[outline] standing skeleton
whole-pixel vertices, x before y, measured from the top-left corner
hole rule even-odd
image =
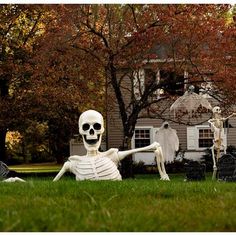
[[[119,162],[127,156],[138,152],[150,150],[154,151],[156,157],[158,170],[160,174],[162,180],[170,180],[165,170],[164,161],[161,148],[159,143],[155,142],[148,146],[140,148],[123,151],[119,151],[115,148],[112,148],[105,152],[100,152],[99,149],[101,143],[102,137],[104,130],[104,123],[102,115],[98,112],[93,110],[89,110],[83,113],[82,113],[79,119],[79,132],[82,136],[84,145],[88,153],[84,156],[77,156],[79,155],[70,156],[64,164],[62,168],[53,181],[56,181],[60,179],[64,173],[68,171],[76,175],[76,180],[122,180],[118,167]]]
[[[233,113],[227,117],[226,118],[222,117],[221,112],[221,110],[219,106],[215,106],[212,110],[213,114],[213,118],[207,121],[210,123],[211,129],[212,130],[214,134],[213,145],[211,148],[213,161],[213,179],[215,178],[217,169],[216,163],[217,163],[220,157],[220,151],[222,147],[226,155],[226,147],[223,142],[223,138],[224,132],[223,127],[224,121],[225,121],[236,114],[236,113]],[[214,150],[216,150],[217,151],[216,158],[215,157]]]

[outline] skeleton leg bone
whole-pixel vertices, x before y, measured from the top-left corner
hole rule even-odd
[[[222,145],[224,152],[224,154],[226,154],[226,150],[227,148],[223,143]]]
[[[211,148],[213,163],[213,171],[212,180],[215,180],[216,178],[217,169],[215,156],[214,152],[215,148],[215,146],[214,144]]]

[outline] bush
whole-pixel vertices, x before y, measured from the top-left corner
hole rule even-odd
[[[206,171],[209,172],[213,170],[213,164],[212,153],[211,148],[210,150],[209,148],[205,150],[205,154],[202,156],[202,160],[203,162],[206,166]],[[235,157],[236,157],[236,147],[232,145],[229,145],[226,150],[227,155],[228,154],[230,154]],[[216,150],[215,152],[215,158],[216,156]]]
[[[133,164],[133,168],[134,174],[145,174],[146,172],[146,168],[143,161],[139,161],[138,163],[134,162]]]
[[[229,145],[227,148],[226,152],[229,154],[230,154],[235,157],[236,157],[236,147],[233,145]]]

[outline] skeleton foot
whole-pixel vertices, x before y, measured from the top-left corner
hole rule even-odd
[[[217,170],[213,170],[212,180],[216,180],[216,176]]]
[[[215,165],[214,164],[213,169],[212,180],[215,180],[216,178],[217,170],[217,166]]]

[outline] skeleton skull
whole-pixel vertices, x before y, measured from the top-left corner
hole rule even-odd
[[[221,110],[219,106],[215,106],[212,110],[213,114],[221,114]]]
[[[98,151],[99,148],[101,143],[102,135],[104,131],[104,123],[102,115],[98,112],[94,110],[88,110],[81,114],[78,124],[79,124],[79,132],[82,136],[84,145],[87,151]]]

